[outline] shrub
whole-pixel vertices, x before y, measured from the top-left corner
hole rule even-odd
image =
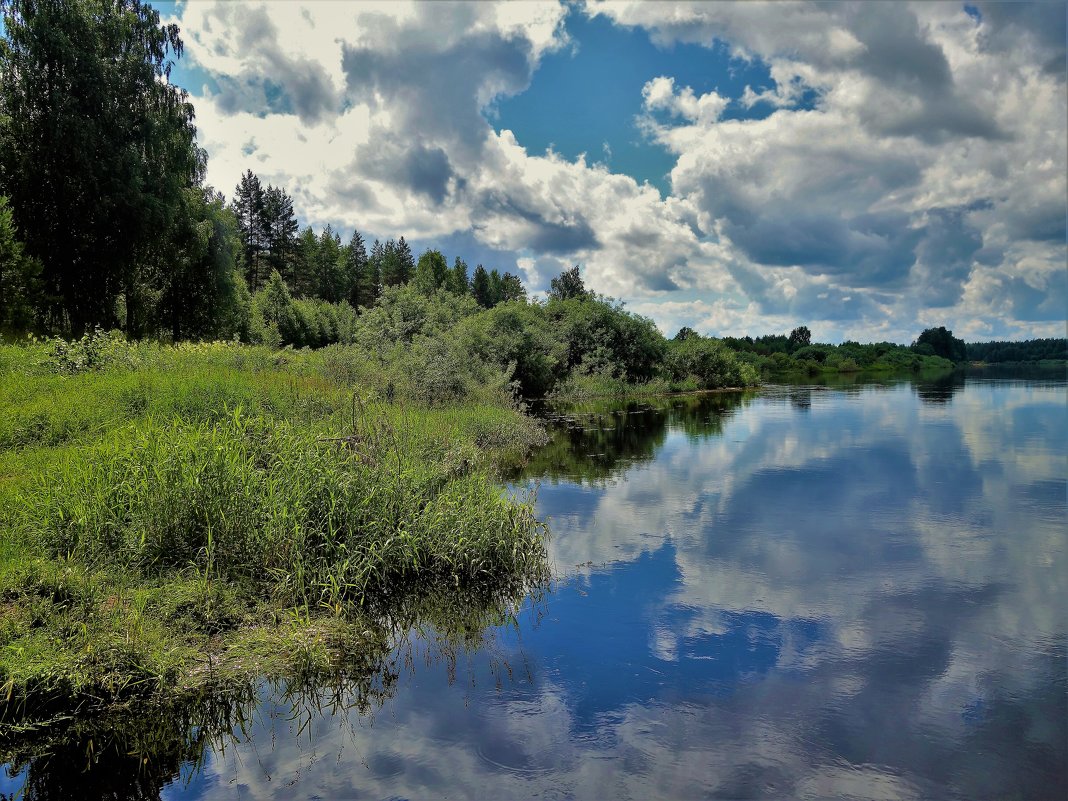
[[[715,340],[693,337],[678,341],[673,341],[668,348],[665,367],[673,381],[694,380],[700,389],[753,386],[759,383],[759,376],[753,367],[738,360],[731,351]]]

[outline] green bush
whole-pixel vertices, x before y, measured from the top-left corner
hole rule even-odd
[[[670,342],[665,361],[665,368],[673,381],[693,380],[700,389],[753,386],[759,383],[759,375],[753,367],[737,359],[733,353],[716,340],[694,337]]]

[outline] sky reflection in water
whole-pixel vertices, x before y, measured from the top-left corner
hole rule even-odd
[[[235,743],[163,790],[165,797],[316,798],[476,797],[621,798],[677,797],[1050,798],[1068,795],[1066,681],[1066,392],[1064,383],[959,380],[839,389],[783,387],[759,394],[689,397],[651,403],[580,407],[516,484],[539,481],[538,508],[552,520],[550,552],[559,578],[550,594],[455,663],[418,638],[409,641],[396,695],[373,715],[339,714],[292,719],[290,706],[266,695],[248,739]]]

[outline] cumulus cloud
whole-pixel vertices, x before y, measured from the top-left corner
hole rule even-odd
[[[1001,336],[1049,334],[1065,315],[1065,127],[1064,48],[1053,18],[1042,9],[932,5],[687,4],[593,3],[574,9],[559,3],[409,3],[355,4],[187,3],[179,9],[188,57],[212,79],[194,94],[202,143],[210,153],[209,180],[226,192],[246,168],[289,188],[308,222],[418,240],[464,235],[532,266],[538,290],[547,286],[547,265],[581,263],[595,289],[640,303],[666,330],[680,321],[713,333],[742,333],[773,319],[863,338],[872,329],[897,340],[910,340],[927,308],[952,327],[984,328]],[[641,90],[641,129],[652,147],[665,148],[676,158],[669,196],[599,163],[528,151],[520,131],[495,130],[487,120],[497,100],[524,92],[543,58],[570,43],[563,21],[570,12],[603,16],[620,25],[642,27],[658,44],[696,43],[767,64],[772,84],[732,97],[679,84],[671,74],[651,74]],[[715,314],[682,318],[676,304],[707,300]]]
[[[588,10],[624,25],[644,27],[662,44],[728,42],[737,57],[763,59],[775,84],[761,93],[747,88],[741,104],[771,103],[777,110],[763,118],[723,119],[693,113],[695,93],[662,76],[645,84],[643,127],[652,139],[678,156],[672,175],[672,193],[696,204],[704,231],[716,231],[734,247],[733,275],[765,312],[814,313],[829,320],[836,316],[914,323],[929,309],[961,327],[992,311],[992,291],[1006,293],[997,316],[1006,333],[1029,330],[1019,322],[1064,319],[1066,151],[1064,68],[1063,14],[1032,6],[982,8],[977,16],[945,3],[910,7],[878,5],[592,3]],[[814,300],[839,298],[821,315]]]

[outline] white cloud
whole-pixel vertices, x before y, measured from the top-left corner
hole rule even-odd
[[[691,87],[686,86],[676,93],[673,77],[660,76],[644,84],[642,92],[644,107],[650,111],[664,110],[676,117],[681,117],[698,124],[711,124],[717,121],[728,103],[727,99],[712,91],[697,97]]]
[[[866,334],[871,324],[902,341],[924,320],[938,319],[962,329],[997,329],[1008,335],[1040,335],[1063,327],[1068,301],[1065,289],[1066,102],[1063,70],[1048,70],[1048,52],[1022,33],[1015,49],[997,50],[988,45],[998,32],[953,5],[925,4],[913,7],[786,4],[687,4],[590,3],[589,11],[625,25],[645,27],[661,44],[728,42],[739,56],[762,58],[769,66],[775,86],[759,93],[749,88],[740,100],[749,107],[765,102],[779,109],[762,119],[727,120],[695,114],[693,93],[676,92],[672,78],[663,75],[645,84],[645,108],[670,112],[676,119],[643,119],[647,134],[678,157],[672,176],[673,193],[694,202],[704,231],[714,231],[734,246],[735,273],[745,292],[768,312],[850,322]],[[821,313],[818,302],[828,290],[842,301]]]
[[[924,321],[1006,335],[1044,334],[1068,313],[1063,289],[1066,146],[1064,76],[1047,67],[1058,51],[1031,17],[993,14],[980,25],[961,9],[935,4],[912,7],[786,4],[588,4],[585,12],[646,29],[659,44],[726,42],[737,57],[763,60],[770,68],[773,85],[731,100],[714,91],[699,94],[668,75],[650,76],[642,91],[644,133],[676,157],[668,198],[599,162],[529,152],[513,131],[494,131],[486,119],[497,99],[524,91],[545,55],[568,44],[561,3],[326,3],[188,3],[180,8],[188,57],[213,77],[212,87],[195,93],[201,141],[209,153],[209,182],[228,192],[246,168],[289,189],[309,222],[418,239],[471,231],[482,243],[533,260],[529,274],[544,283],[549,265],[582,263],[594,289],[634,301],[667,328],[711,319],[680,316],[678,304],[703,299],[740,330],[781,322],[863,339],[871,332],[907,342]],[[740,108],[773,108],[763,119],[723,119],[732,102]]]

